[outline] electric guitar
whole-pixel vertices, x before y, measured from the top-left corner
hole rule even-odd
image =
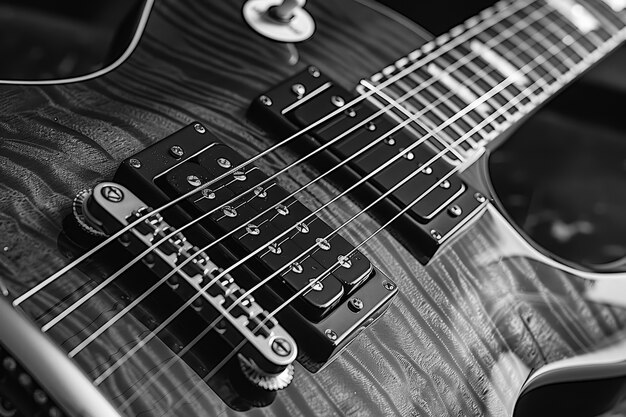
[[[623,410],[625,376],[626,275],[620,271],[598,273],[551,257],[511,224],[493,193],[485,160],[504,138],[535,110],[626,40],[626,2],[619,0],[503,1],[436,39],[370,1],[313,1],[304,8],[299,2],[271,0],[231,1],[147,1],[128,50],[109,68],[82,77],[51,82],[3,82],[0,88],[0,291],[0,415],[12,416],[399,415],[596,415]]]

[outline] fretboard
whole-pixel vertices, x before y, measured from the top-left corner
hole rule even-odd
[[[454,163],[462,162],[476,154],[503,131],[525,116],[598,61],[626,39],[626,0],[549,0],[533,1],[522,0],[500,2],[445,34],[440,36],[361,83],[359,92],[372,94],[369,98],[379,106],[389,109],[388,113],[418,137],[426,140]]]

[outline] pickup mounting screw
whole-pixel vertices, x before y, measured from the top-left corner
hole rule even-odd
[[[337,107],[341,107],[345,105],[345,101],[341,96],[333,95],[331,98],[331,103]]]
[[[445,180],[440,183],[440,187],[445,189],[449,189],[451,185],[451,183],[447,180]]]
[[[173,157],[177,158],[181,158],[184,154],[184,152],[183,148],[177,145],[175,145],[170,148],[170,153]]]
[[[187,182],[191,185],[195,187],[199,186],[203,183],[202,182],[198,176],[194,175],[191,175],[187,176]]]
[[[272,100],[267,96],[265,95],[263,95],[259,97],[260,102],[264,105],[269,107],[270,106],[273,104]]]
[[[460,206],[455,204],[455,205],[450,206],[448,210],[449,215],[453,217],[457,217],[461,215],[462,214],[462,210]]]
[[[217,160],[218,165],[226,169],[231,168],[232,164],[231,163],[228,159],[220,157]]]
[[[141,168],[142,164],[141,163],[138,159],[134,158],[131,158],[129,161],[130,166],[137,169]]]
[[[312,77],[313,76],[314,78],[318,78],[321,74],[318,68],[317,68],[313,66],[309,66],[308,71]]]
[[[430,232],[431,236],[435,239],[437,240],[441,240],[442,239],[442,235],[435,229],[431,229]]]
[[[309,233],[310,230],[307,224],[303,222],[301,222],[297,224],[296,227],[299,232],[304,234]]]
[[[368,122],[366,126],[366,130],[371,131],[375,131],[377,128],[376,124],[372,122]]]
[[[486,200],[485,196],[478,192],[477,191],[474,195],[475,199],[480,203],[484,203]]]
[[[392,136],[389,136],[384,139],[385,144],[391,146],[395,145],[396,141],[395,140]]]
[[[363,301],[359,298],[355,297],[350,300],[348,304],[350,309],[354,312],[357,312],[362,310],[364,306],[364,305]]]
[[[215,194],[211,189],[206,188],[202,190],[202,194],[205,198],[210,199],[215,199],[216,195]]]
[[[306,88],[303,84],[299,83],[295,83],[297,84],[292,85],[291,89],[294,94],[296,94],[297,98],[302,98],[306,92]]]
[[[432,167],[428,166],[421,171],[426,175],[430,175],[434,172],[433,171]]]
[[[348,108],[350,109],[345,110],[345,112],[344,112],[347,116],[352,118],[356,117],[357,113],[356,112],[353,108]]]
[[[195,123],[194,126],[194,128],[198,133],[203,134],[207,131],[206,130],[204,126],[199,123]]]
[[[283,338],[279,337],[272,342],[271,348],[273,352],[280,356],[285,357],[292,353],[292,347],[290,342]]]
[[[396,288],[395,284],[392,283],[388,281],[385,281],[383,284],[384,288],[389,291],[392,291]]]
[[[329,340],[333,341],[337,340],[338,336],[336,332],[331,329],[326,329],[325,334],[328,338]]]

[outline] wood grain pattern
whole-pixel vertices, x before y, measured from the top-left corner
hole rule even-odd
[[[57,240],[75,192],[111,177],[122,159],[197,119],[224,141],[249,158],[276,142],[276,138],[246,120],[245,113],[252,98],[311,63],[347,87],[417,47],[423,40],[419,30],[402,26],[360,4],[352,2],[317,1],[308,6],[318,23],[316,36],[299,46],[300,62],[289,66],[289,49],[252,34],[240,17],[241,2],[162,1],[156,4],[139,47],[125,64],[110,74],[84,83],[48,87],[0,86],[0,237],[0,275],[8,281],[13,294],[19,295],[69,262]],[[400,294],[380,321],[362,334],[336,361],[314,376],[297,365],[295,382],[268,406],[249,410],[248,415],[367,415],[378,416],[505,415],[510,412],[518,390],[533,366],[585,351],[623,331],[626,312],[589,302],[584,297],[584,282],[510,252],[511,240],[498,217],[489,211],[424,267],[386,231],[364,247],[371,260],[399,284]],[[155,383],[146,383],[174,353],[161,341],[156,339],[100,386],[117,406],[133,398],[127,415],[239,415],[225,405],[185,362],[173,358],[173,367]],[[150,331],[134,317],[129,316],[76,358],[90,376],[96,377],[105,367]],[[86,327],[97,326],[119,309],[119,295],[111,289],[90,302],[68,323],[51,332],[53,337],[66,349],[75,344]],[[42,303],[28,308],[44,323],[51,313],[40,306],[56,302],[56,295],[93,288],[94,282],[84,272],[77,271],[42,296]],[[292,191],[318,174],[312,166],[299,166],[280,178],[282,185]],[[360,209],[346,198],[322,215],[331,226],[339,225]],[[302,202],[314,208],[339,191],[327,182],[298,195]],[[360,242],[378,228],[376,220],[364,214],[344,235],[354,242]],[[297,158],[290,149],[282,149],[257,164],[269,174]],[[93,264],[98,274],[107,272]]]

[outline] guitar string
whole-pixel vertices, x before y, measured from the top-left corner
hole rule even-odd
[[[381,135],[373,142],[331,169],[300,188],[256,217],[235,228],[230,232],[202,248],[195,254],[186,259],[174,269],[159,280],[150,288],[114,316],[106,323],[92,333],[76,347],[70,351],[69,356],[72,357],[77,354],[131,309],[135,307],[175,273],[181,269],[199,254],[204,252],[217,243],[239,230],[245,228],[247,224],[253,223],[257,218],[262,216],[267,212],[271,211],[273,207],[284,202],[302,190],[307,188],[312,184],[331,173],[344,164],[357,157],[382,140],[422,114],[424,114],[420,112],[389,131]],[[295,228],[299,224],[304,222],[322,209],[326,207],[349,192],[355,187],[367,181],[370,177],[366,177],[349,189],[340,194],[306,218],[300,220],[290,228],[286,230],[280,235],[271,240],[277,242]],[[232,269],[229,269],[216,277],[204,286],[208,288],[216,282],[226,273]],[[426,135],[414,144],[411,148],[407,148],[407,152],[426,141],[430,137]],[[53,320],[43,327],[44,332],[58,322],[59,321]],[[402,154],[400,154],[378,169],[381,170],[402,156]],[[265,249],[267,244],[272,243],[268,241],[259,248],[256,253]],[[429,166],[431,162],[427,162],[421,167],[423,169]],[[484,69],[474,76],[475,77],[485,73]],[[242,263],[249,258],[240,260]],[[139,260],[141,255],[133,260]],[[450,124],[455,119],[450,119]],[[376,172],[370,174],[372,177]],[[490,72],[495,70],[489,69]],[[407,94],[411,94],[410,90]],[[238,265],[234,265],[233,269]]]
[[[121,409],[125,409],[127,408],[126,404],[130,405],[130,402],[128,401],[132,401],[132,398],[129,398],[122,406],[123,408]],[[209,375],[203,378],[205,381],[209,379],[210,379],[211,375]],[[188,394],[186,395],[173,407],[176,408],[176,405],[180,403],[181,402]],[[233,351],[236,352],[242,345],[243,347],[243,343]],[[227,360],[231,359],[230,358],[226,358],[223,362],[225,364]],[[192,344],[193,344],[199,340],[197,337]],[[159,372],[159,374],[162,373],[162,372],[164,368],[161,368]],[[222,366],[218,365],[216,368],[217,369],[218,369]],[[181,356],[185,353],[180,353],[180,357]],[[234,355],[232,354],[228,356],[232,357]],[[134,396],[136,396],[137,392],[136,390]],[[384,229],[385,226],[384,226],[380,229]],[[192,346],[190,346],[185,349],[188,349]],[[172,360],[173,358],[169,360],[168,361],[168,362]],[[581,64],[585,63],[583,62],[579,63]],[[263,324],[261,324],[257,327],[259,327]],[[181,384],[180,385],[184,384],[186,381]],[[381,230],[379,229],[380,230],[375,233],[377,233]],[[390,222],[394,220],[392,218],[392,220]],[[213,373],[214,374],[216,371],[213,372]],[[414,201],[413,205],[415,203]],[[400,212],[399,216],[401,214]],[[197,387],[198,386],[194,387],[197,388]],[[369,239],[372,237],[368,238]],[[151,379],[153,378],[152,376]]]
[[[325,177],[351,160],[354,159],[378,143],[386,137],[408,124],[435,106],[441,101],[448,97],[454,93],[450,92],[407,120],[387,132],[383,134],[369,145],[363,148],[345,160],[340,164],[334,167],[330,170],[317,177],[313,180],[292,193],[261,213],[255,216],[255,217],[235,228],[230,232],[221,237],[202,249],[198,252],[183,262],[179,267],[181,268],[194,259],[197,255],[208,249],[239,230],[245,228],[247,224],[253,223],[260,217],[272,210],[275,206],[283,203],[301,191],[309,187],[314,183]],[[166,276],[159,281],[138,298],[133,301],[126,309],[129,309],[134,307],[155,289],[166,280],[170,276]],[[101,327],[97,332],[93,333],[84,341],[70,352],[70,356],[74,356],[79,351],[87,344],[100,334],[104,329]],[[53,320],[52,320],[42,328],[43,331],[47,331],[69,313],[74,308],[70,307],[70,308]],[[417,88],[416,87],[405,94],[401,99],[411,96]],[[125,311],[122,311],[114,317],[109,320],[114,322]],[[119,271],[106,282],[109,282],[116,277],[120,273],[125,271],[123,270]],[[472,80],[476,77],[480,76],[485,73],[484,69],[470,79]],[[132,261],[131,264],[141,259],[143,253]],[[419,144],[426,141],[430,137],[426,136],[417,144]],[[387,110],[393,106],[389,105],[382,110]],[[108,327],[112,323],[108,323],[102,327]],[[459,63],[468,60],[459,60]],[[496,71],[492,69],[489,69],[489,72]],[[212,211],[207,214],[211,214],[214,211]],[[223,208],[223,204],[219,206]],[[154,247],[159,245],[155,244]],[[146,252],[151,249],[150,247]],[[375,114],[381,114],[379,112]],[[82,298],[86,299],[87,297]]]
[[[191,222],[165,236],[153,244],[127,264],[115,273],[100,283],[86,294],[44,325],[42,327],[42,331],[46,332],[77,308],[79,307],[117,278],[124,272],[161,244],[172,236],[212,214],[234,201],[238,200],[243,195],[239,195],[226,202],[195,219]],[[258,186],[265,184],[304,160],[330,146],[347,135],[360,127],[364,126],[370,121],[392,109],[394,105],[390,104],[367,118],[340,135],[299,160],[284,168],[259,184],[255,185],[243,194],[251,191]],[[395,132],[408,124],[416,121],[418,116],[420,116],[438,104],[434,103],[427,108],[422,110],[422,112],[403,122],[387,133],[387,135]],[[450,68],[455,68],[464,64],[469,60],[474,58],[473,53],[465,56]],[[438,80],[435,77],[426,83],[415,88],[413,93],[419,92],[426,88]],[[245,227],[246,223],[214,242],[215,245],[238,230]],[[310,185],[308,184],[277,203],[279,204],[288,199]],[[271,207],[249,221],[252,222],[268,212],[272,209]],[[410,91],[404,97],[411,98]],[[380,136],[377,141],[383,140]],[[193,255],[190,260],[195,259]],[[425,137],[424,141],[430,138]],[[493,41],[498,40],[495,37]],[[353,155],[354,158],[359,155]]]
[[[484,26],[489,26],[499,18],[505,18],[520,9],[524,5],[531,2],[531,0],[513,2],[509,0],[510,4],[506,1],[502,1],[493,6],[494,13],[487,18],[466,29],[462,33],[431,53],[424,56],[404,68],[392,77],[379,84],[376,91],[370,91],[353,99],[322,118],[275,144],[263,151],[198,188],[176,198],[147,214],[137,219],[115,233],[44,280],[13,300],[13,305],[18,306],[31,297],[70,271],[131,229],[147,219],[151,216],[169,208],[190,197],[217,182],[244,168],[324,123],[334,117],[371,96],[377,92],[403,78],[424,64],[429,62],[444,53],[463,42],[465,37],[470,37],[480,32]],[[441,36],[422,46],[422,50],[426,45],[434,45]]]
[[[157,373],[151,376],[144,386],[151,383],[161,374],[170,367],[175,359],[180,358],[185,354],[209,332],[214,323],[206,328],[180,351],[174,356],[167,360],[161,367]],[[266,322],[307,290],[311,288],[318,282],[323,281],[324,277],[331,273],[331,269],[341,267],[339,262],[338,262],[318,276],[316,280],[312,282],[288,299],[276,309],[256,327],[254,331],[258,329]],[[418,203],[429,191],[427,191],[418,197],[364,240],[350,252],[354,252],[364,245],[371,239],[383,230],[384,230],[414,205]],[[213,376],[245,345],[246,341],[244,341],[237,346],[221,361],[214,368],[211,372],[202,378],[206,382]],[[516,96],[518,103],[509,103],[488,118],[494,119],[507,110],[507,107],[513,107],[526,97],[531,87],[536,87],[536,82]],[[121,410],[125,410],[137,396],[139,391],[135,391],[120,407]],[[460,166],[456,166],[451,170],[434,185],[433,188],[451,176],[459,170]],[[341,226],[337,230],[346,225],[369,208],[365,208],[355,216],[347,221]],[[190,394],[191,390],[172,407],[174,408]],[[461,142],[470,136],[469,132],[456,142]],[[189,380],[181,382],[181,386]],[[378,203],[375,200],[372,205]],[[545,85],[545,81],[540,80]],[[535,103],[529,103],[528,106]]]
[[[189,345],[184,349],[186,350],[190,349],[193,344],[198,343],[196,342],[204,336],[205,335],[201,334]],[[584,60],[579,63],[580,65],[584,64]],[[128,401],[132,401],[132,398],[126,401],[125,405]],[[180,353],[179,356],[181,356],[185,353]],[[204,377],[205,380],[209,378],[210,377]],[[387,226],[384,226],[380,229],[383,229]],[[337,267],[339,267],[339,264],[337,264]],[[298,296],[296,295],[295,295],[294,298]],[[358,246],[361,246],[364,242],[360,245]],[[245,295],[241,297],[245,297]],[[260,327],[262,324],[259,325],[259,326]],[[238,348],[234,350],[236,351]],[[416,202],[412,203],[415,204]],[[393,220],[394,219],[390,220],[393,221]],[[275,313],[276,312],[272,313],[275,314]],[[378,233],[377,231],[376,233]],[[205,333],[204,331],[203,333]],[[161,373],[160,371],[159,373]],[[356,248],[355,249],[356,251]]]
[[[171,322],[172,317],[190,305],[197,298],[211,285],[207,285],[195,295],[175,313],[136,345],[128,351],[115,363],[105,371],[93,382],[98,385],[111,374],[138,350],[143,346]],[[339,227],[334,230],[331,234],[324,238],[327,239],[351,222],[359,216],[370,209],[407,182],[422,170],[419,169],[404,179],[378,198]],[[271,313],[272,317],[277,312],[315,284],[320,281],[331,272],[334,267],[340,267],[341,263],[338,260],[333,266],[320,274],[316,280],[312,281],[288,300],[280,307]],[[409,207],[402,210],[401,215],[405,212],[459,169],[460,165],[451,170],[417,198]],[[277,275],[282,272],[282,268],[260,282],[245,293],[228,308],[227,312],[244,299]],[[484,124],[489,122],[500,114],[503,110],[499,110],[472,129],[472,131],[462,137],[453,144],[456,145],[464,141]],[[203,330],[204,335],[211,330],[223,316],[221,316]],[[487,100],[486,95],[466,107],[474,107]],[[426,164],[442,156],[448,150],[443,150]],[[285,264],[284,268],[289,266],[295,261],[299,260],[304,253],[293,260]],[[386,228],[390,222],[397,219],[398,214],[391,220],[382,227]],[[363,242],[351,251],[352,253],[365,243]],[[317,245],[312,245],[305,253],[317,247]],[[502,82],[500,87],[504,88],[509,85]],[[511,77],[507,77],[505,81],[509,81]],[[547,63],[546,59],[541,56],[544,60]],[[528,91],[527,87],[524,91]],[[376,233],[380,232],[381,228]],[[365,242],[369,241],[370,237]]]

